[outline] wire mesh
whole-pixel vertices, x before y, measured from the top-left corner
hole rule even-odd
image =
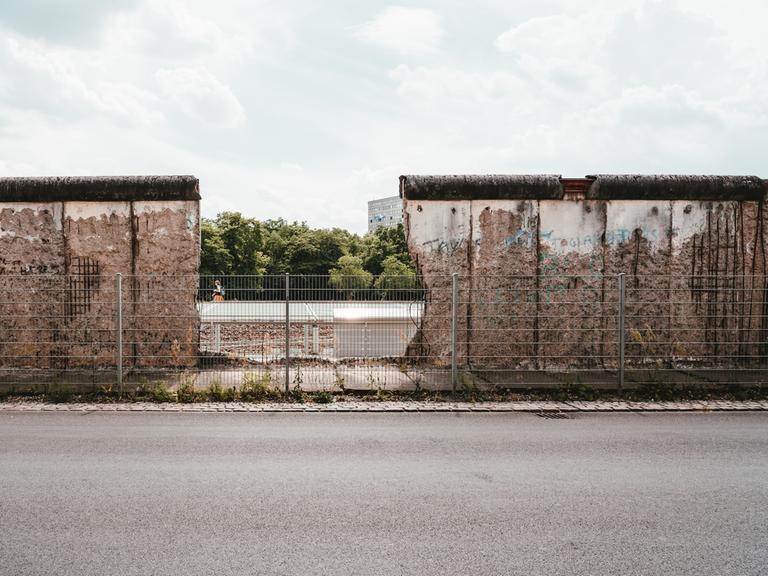
[[[457,295],[453,297],[451,275],[387,278],[372,285],[369,278],[354,276],[203,276],[129,275],[122,278],[122,305],[118,308],[115,277],[86,266],[72,267],[70,275],[1,275],[0,284],[0,386],[4,392],[38,389],[61,382],[93,387],[116,385],[118,361],[127,385],[157,382],[233,386],[256,382],[279,388],[326,389],[403,389],[485,385],[536,388],[576,384],[615,389],[622,367],[626,387],[658,384],[743,385],[763,384],[768,366],[768,286],[762,276],[695,276],[627,275],[623,314],[625,323],[623,364],[619,346],[619,277],[605,275],[459,276]],[[122,354],[118,353],[118,313],[122,321]]]

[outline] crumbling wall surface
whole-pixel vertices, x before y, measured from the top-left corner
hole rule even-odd
[[[407,360],[440,366],[449,365],[451,356],[451,331],[452,313],[451,304],[452,284],[451,273],[456,272],[466,279],[470,272],[471,205],[470,201],[435,201],[425,202],[414,200],[405,202],[404,210],[407,223],[407,239],[409,250],[419,269],[426,295],[426,317],[406,353]],[[457,355],[462,359],[466,358],[467,342],[469,338],[467,330],[467,317],[468,303],[471,296],[468,283],[462,283],[459,298],[457,330],[458,336]]]
[[[695,366],[709,358],[719,358],[723,366],[745,366],[763,354],[761,348],[765,299],[765,257],[764,218],[762,202],[747,201],[737,202],[718,201],[694,202],[678,201],[673,203],[673,256],[672,265],[674,302],[672,323],[675,327],[673,356],[678,364]]]
[[[525,276],[535,273],[537,204],[528,199],[538,197],[557,198],[562,195],[558,175],[530,176],[488,175],[484,176],[404,176],[400,179],[409,249],[416,262],[427,293],[426,313],[421,327],[408,350],[408,356],[415,360],[427,359],[440,365],[449,365],[451,360],[451,273],[459,273],[459,302],[457,308],[457,361],[460,366],[487,367],[491,369],[508,365],[512,344],[522,363],[529,363],[535,354],[533,331],[535,323],[535,300],[526,303],[528,310],[508,306],[507,298],[526,300],[535,297],[535,288]],[[507,324],[499,320],[507,315]],[[515,280],[514,271],[522,277]],[[489,256],[476,257],[479,252]]]
[[[606,212],[605,255],[605,274],[607,278],[615,278],[621,272],[625,273],[626,292],[625,313],[627,334],[625,356],[626,364],[641,369],[649,369],[667,361],[670,353],[671,291],[670,276],[671,202],[661,200],[620,200],[607,202]],[[604,298],[606,314],[618,314],[618,290],[607,290]]]
[[[634,242],[625,240],[631,220],[606,235],[611,255],[605,274],[627,273],[627,364],[647,371],[660,367],[730,366],[740,358],[757,358],[757,350],[748,351],[749,343],[762,341],[758,329],[751,335],[749,327],[760,319],[750,313],[749,302],[759,309],[765,301],[763,291],[764,275],[760,257],[766,247],[761,235],[763,199],[766,193],[766,181],[754,176],[605,175],[597,177],[589,192],[590,197],[607,199],[614,208],[624,203],[639,207],[642,202],[669,203],[669,222],[665,223],[667,211],[658,205],[657,212],[643,215],[632,232]],[[637,258],[631,255],[633,243]]]
[[[539,211],[540,224],[538,238],[539,253],[538,272],[538,302],[537,311],[540,367],[558,367],[567,363],[580,368],[604,367],[614,356],[615,338],[608,336],[615,319],[609,316],[603,317],[604,293],[605,288],[603,239],[605,234],[607,204],[601,201],[581,200],[541,201]]]
[[[65,263],[62,230],[62,204],[57,202],[3,202],[0,196],[0,275],[4,276],[24,274],[55,274],[63,272]]]
[[[65,249],[62,231],[62,205],[57,202],[1,202],[0,207],[0,316],[0,367],[55,368],[61,366],[56,349],[62,336],[58,321],[64,314],[64,287],[61,281],[49,282],[39,278],[38,274],[62,274],[65,269]]]
[[[471,215],[472,251],[469,268],[461,278],[462,286],[468,286],[470,303],[467,309],[467,361],[473,368],[495,370],[509,366],[510,358],[516,358],[519,368],[533,368],[538,359],[537,290],[536,281],[539,208],[538,202],[525,200],[490,200],[471,201]]]
[[[70,201],[63,203],[64,235],[67,250],[66,287],[63,295],[64,303],[64,314],[61,340],[59,344],[59,354],[62,358],[62,366],[70,368],[108,368],[114,366],[116,359],[116,292],[115,273],[129,270],[131,265],[131,246],[130,201],[108,201],[92,202]]]
[[[200,250],[199,212],[197,202],[137,201],[132,204],[132,224],[134,232],[134,258],[132,276],[126,285],[130,291],[131,308],[127,315],[130,328],[129,343],[130,365],[137,367],[190,367],[196,365],[199,345],[199,320],[196,304]]]
[[[409,246],[427,286],[457,271],[470,286],[469,306],[463,296],[460,317],[465,318],[462,359],[474,368],[523,368],[534,358],[536,368],[616,368],[618,353],[619,272],[625,274],[626,365],[634,371],[629,377],[647,380],[658,367],[748,367],[765,362],[768,352],[768,305],[766,276],[766,182],[754,176],[600,176],[564,181],[559,193],[550,185],[552,177],[401,177],[401,194],[404,199]],[[455,212],[451,230],[462,230],[462,250],[451,257],[424,246],[450,247],[453,233],[443,223],[445,209],[451,207],[447,199],[469,203],[469,209]],[[450,291],[436,292],[422,319],[426,327],[440,326],[432,314],[437,309],[446,319],[450,313]],[[448,342],[434,348],[445,364],[450,361]]]
[[[124,275],[123,309],[125,313],[124,340],[138,339],[147,324],[129,315],[136,310],[132,285],[136,274],[178,275],[183,278],[169,283],[176,291],[166,301],[177,298],[175,307],[144,309],[142,319],[167,317],[172,325],[165,331],[148,333],[149,339],[170,352],[159,353],[149,349],[147,356],[151,366],[190,365],[197,355],[198,318],[194,303],[199,255],[199,186],[196,178],[184,176],[173,177],[15,178],[0,178],[0,285],[20,295],[0,305],[0,367],[27,366],[33,368],[114,368],[116,353],[116,306],[115,275],[119,272]],[[173,362],[173,354],[185,358],[184,362]],[[131,360],[130,349],[126,350],[127,367]]]

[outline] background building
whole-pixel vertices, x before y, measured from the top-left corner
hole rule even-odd
[[[394,226],[403,223],[403,203],[400,196],[393,196],[374,200],[368,202],[368,232],[372,232],[381,226]]]

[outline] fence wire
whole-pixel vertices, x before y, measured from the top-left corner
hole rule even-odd
[[[34,275],[0,276],[0,288],[6,296],[0,303],[0,391],[34,391],[54,383],[99,387],[153,383],[235,386],[256,382],[273,387],[304,390],[450,388],[488,385],[521,388],[543,388],[574,384],[608,388],[674,384],[751,386],[764,383],[768,366],[768,286],[762,276],[560,276],[388,277],[372,286],[369,278],[354,276],[223,276],[107,275],[103,271],[84,269],[68,276]]]

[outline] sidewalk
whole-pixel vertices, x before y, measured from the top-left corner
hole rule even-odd
[[[628,402],[578,401],[566,402],[544,401],[482,402],[423,402],[417,401],[373,402],[338,402],[325,404],[311,403],[280,403],[206,402],[189,404],[140,402],[132,403],[50,403],[25,401],[19,402],[0,402],[0,412],[41,412],[46,411],[99,412],[193,412],[201,413],[220,412],[515,412],[548,413],[607,412],[695,412],[722,411],[768,411],[768,401],[742,401],[712,400],[707,401],[673,402]]]

